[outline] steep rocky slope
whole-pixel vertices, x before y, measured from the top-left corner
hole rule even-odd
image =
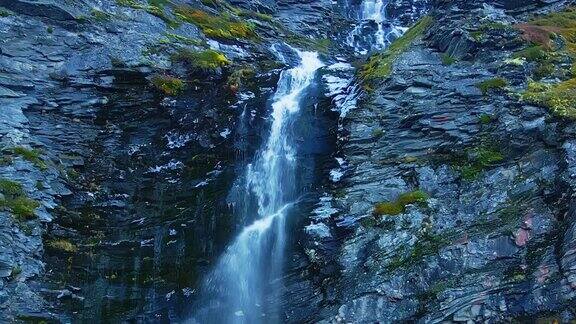
[[[310,269],[318,284],[323,307],[318,318],[327,322],[450,321],[455,322],[529,320],[541,319],[567,321],[574,319],[574,261],[575,202],[574,197],[574,145],[573,98],[564,93],[557,99],[567,100],[563,106],[554,105],[545,94],[541,100],[532,98],[535,80],[548,85],[542,91],[551,91],[571,78],[571,46],[572,11],[562,11],[570,2],[558,1],[544,2],[438,1],[429,15],[384,54],[377,54],[361,71],[366,91],[358,105],[345,120],[340,152],[347,175],[332,190],[331,207],[337,211],[332,222],[332,237],[313,241],[308,247],[308,255],[314,255]],[[534,20],[534,15],[551,11],[562,12]],[[326,268],[337,268],[330,274],[322,273]],[[340,245],[335,254],[332,244]],[[534,51],[543,57],[534,59]]]

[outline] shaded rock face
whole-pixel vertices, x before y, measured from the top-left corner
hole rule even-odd
[[[0,0],[0,41],[0,142],[3,155],[0,165],[0,178],[20,183],[22,195],[39,203],[32,216],[23,216],[6,207],[0,213],[0,320],[185,322],[200,281],[245,221],[234,217],[233,195],[242,191],[237,180],[265,138],[269,123],[269,100],[282,68],[292,64],[290,50],[277,44],[283,41],[293,46],[321,51],[327,66],[319,72],[318,86],[304,105],[299,143],[299,181],[304,196],[291,219],[290,244],[280,301],[281,311],[273,320],[279,322],[503,321],[531,319],[550,315],[565,322],[574,318],[576,208],[573,200],[576,153],[575,123],[553,117],[544,108],[528,105],[503,92],[482,93],[477,84],[498,76],[508,79],[510,89],[520,91],[528,78],[528,68],[505,62],[511,53],[525,47],[514,28],[486,31],[481,39],[471,34],[487,21],[511,24],[524,21],[530,14],[563,9],[568,1],[456,1],[388,0],[385,13],[393,23],[406,28],[427,12],[436,19],[425,35],[396,60],[391,76],[367,92],[356,83],[351,63],[357,59],[344,41],[358,18],[359,0],[326,1],[298,0],[232,0],[229,4],[252,13],[259,39],[208,39],[196,25],[184,23],[168,26],[175,17],[168,5],[164,14],[116,1],[62,1]],[[233,66],[202,70],[172,58],[181,48],[198,51],[210,48],[224,54]],[[425,204],[407,204],[400,214],[373,216],[374,205],[420,189],[430,197]],[[180,96],[167,96],[151,86],[152,74],[185,79],[186,88]],[[217,15],[224,8],[188,1],[174,1]],[[233,72],[252,69],[237,82]],[[4,187],[0,200],[12,199]],[[490,161],[479,166],[474,161],[488,157]]]

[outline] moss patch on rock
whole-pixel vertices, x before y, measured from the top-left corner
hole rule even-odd
[[[156,75],[152,77],[151,82],[155,88],[161,91],[165,94],[170,96],[174,96],[180,94],[184,90],[185,86],[185,82],[178,78],[166,75]]]
[[[425,16],[413,26],[402,36],[396,40],[383,52],[373,55],[360,70],[359,75],[365,84],[368,85],[373,82],[387,78],[391,73],[393,64],[397,58],[409,48],[415,40],[419,38],[428,28],[433,22],[433,18],[429,16]]]
[[[212,38],[228,40],[241,39],[253,39],[257,38],[254,25],[245,21],[241,21],[226,13],[215,15],[206,12],[186,5],[181,5],[176,7],[174,11],[176,16],[182,20],[195,25],[198,26],[207,37]]]
[[[47,168],[45,161],[41,158],[41,154],[40,150],[36,149],[26,148],[28,147],[17,146],[19,147],[14,147],[8,150],[10,152],[15,155],[19,156],[28,161],[32,163],[37,167],[43,170]]]
[[[71,242],[67,240],[63,239],[53,239],[55,240],[50,240],[46,242],[46,246],[51,249],[64,252],[70,253],[74,253],[78,250],[76,246]]]
[[[26,221],[35,218],[35,209],[41,205],[36,201],[27,197],[21,184],[15,181],[7,179],[0,179],[0,192],[3,196],[0,200],[0,207],[9,209],[19,221]]]
[[[530,103],[548,108],[552,113],[560,117],[564,117],[573,119],[576,118],[576,78],[554,84],[547,84],[535,82],[530,82],[526,90],[522,95],[522,99],[529,103]]]
[[[427,193],[421,190],[416,190],[410,192],[404,193],[398,196],[398,198],[394,201],[383,202],[376,204],[373,211],[373,215],[377,216],[390,215],[398,215],[404,213],[408,205],[417,204],[425,204],[429,197]]]
[[[508,83],[505,79],[498,77],[486,80],[475,85],[481,90],[481,91],[484,95],[488,94],[490,91],[501,90],[505,88],[508,84]]]
[[[182,62],[188,64],[193,67],[208,70],[214,70],[228,65],[231,63],[224,54],[214,50],[194,51],[183,49],[173,54],[171,58],[173,61]]]

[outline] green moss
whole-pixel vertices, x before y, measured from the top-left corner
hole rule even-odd
[[[545,49],[540,45],[534,45],[520,51],[516,52],[513,54],[513,58],[523,58],[531,62],[541,62],[546,61],[549,57],[549,55]]]
[[[398,198],[394,201],[378,203],[374,208],[373,213],[375,216],[390,215],[398,215],[405,212],[407,206],[413,204],[425,204],[429,198],[428,194],[423,191],[419,190],[415,190],[415,191],[404,193],[398,196]]]
[[[484,33],[481,31],[474,31],[470,33],[471,37],[478,42],[482,41],[482,40],[484,37]]]
[[[456,61],[456,59],[449,55],[450,54],[444,53],[442,54],[441,55],[441,59],[443,64],[448,66],[454,64]]]
[[[539,26],[550,26],[562,28],[572,28],[576,27],[576,8],[570,7],[563,11],[555,12],[533,19],[529,23]]]
[[[7,17],[12,15],[12,12],[2,7],[0,7],[0,17]]]
[[[22,186],[20,183],[7,179],[0,179],[0,192],[5,195],[8,196],[19,196],[24,194]]]
[[[433,22],[433,17],[425,16],[412,27],[401,37],[396,40],[383,52],[372,56],[361,69],[359,73],[360,77],[369,88],[369,84],[378,80],[387,78],[391,73],[393,64],[397,58],[399,56],[409,48],[414,41],[422,35]]]
[[[147,4],[142,4],[134,0],[116,0],[116,3],[121,6],[128,7],[136,9],[144,10],[150,14],[155,16],[163,20],[168,26],[172,28],[176,28],[179,26],[179,22],[171,18],[165,13],[164,9],[164,5],[169,4],[171,1],[163,0],[149,0]]]
[[[55,31],[54,30],[52,26],[48,26],[50,27],[47,27],[47,33],[51,34]]]
[[[186,5],[180,5],[175,8],[175,15],[184,21],[194,24],[199,27],[206,36],[210,38],[223,39],[253,39],[257,38],[254,25],[236,19],[230,15],[225,13],[218,15],[212,15],[199,9],[195,9]]]
[[[551,112],[558,116],[572,119],[576,118],[576,78],[559,83],[550,85],[536,82],[530,82],[526,91],[522,95],[523,100],[530,103],[548,108]]]
[[[512,26],[495,21],[490,21],[484,23],[480,25],[479,29],[483,31],[495,31],[493,30],[499,31],[512,29]]]
[[[212,70],[229,65],[230,61],[226,57],[225,55],[217,51],[212,50],[208,50],[197,52],[183,49],[172,55],[172,60],[174,61],[183,62],[200,69]]]
[[[185,84],[183,80],[171,76],[163,75],[156,75],[152,77],[151,81],[154,86],[165,94],[170,96],[174,96],[179,94],[185,89]]]
[[[484,170],[504,160],[504,156],[500,150],[493,145],[482,145],[478,147],[467,151],[467,160],[458,162],[457,167],[462,178],[467,181],[475,180],[480,174]]]
[[[479,122],[482,124],[490,124],[488,123],[492,122],[492,116],[488,114],[481,114],[479,117]]]
[[[101,22],[105,21],[109,21],[113,16],[112,14],[93,8],[91,11],[91,16],[92,16],[94,20]]]
[[[170,40],[172,40],[182,44],[198,46],[203,45],[203,42],[197,39],[194,39],[187,37],[171,33],[166,33],[166,37]]]
[[[508,85],[508,82],[504,79],[499,77],[497,78],[489,79],[484,81],[477,84],[476,85],[481,91],[484,95],[488,94],[490,91],[495,90],[500,90],[504,88]]]
[[[36,149],[29,149],[25,147],[15,147],[10,150],[13,154],[14,154],[19,156],[28,161],[32,163],[37,167],[43,170],[47,168],[46,163],[42,160],[40,151]]]
[[[246,83],[246,81],[254,77],[255,75],[255,70],[251,67],[246,67],[248,66],[237,69],[228,77],[227,84],[230,89],[235,90],[239,89],[240,87]]]
[[[9,208],[18,220],[23,221],[30,220],[36,218],[35,213],[35,209],[41,205],[36,201],[27,197],[22,196],[12,199],[8,199],[3,202],[4,206]]]
[[[71,242],[67,240],[63,239],[54,239],[56,240],[51,240],[46,243],[47,246],[52,249],[69,253],[74,253],[78,250],[76,246]]]

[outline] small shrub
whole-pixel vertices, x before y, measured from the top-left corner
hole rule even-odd
[[[184,90],[185,84],[183,80],[171,76],[163,75],[156,75],[152,77],[151,81],[154,86],[165,94],[170,96],[174,96],[180,94]]]
[[[489,91],[494,90],[499,90],[505,88],[508,84],[508,83],[505,79],[501,78],[495,78],[487,80],[486,80],[475,85],[481,90],[481,91],[485,96]]]
[[[0,7],[0,17],[7,17],[11,15],[12,15],[12,13],[6,9],[2,7]]]
[[[398,197],[395,201],[385,202],[379,203],[375,205],[373,212],[374,216],[391,215],[398,215],[405,212],[407,206],[413,204],[420,203],[420,204],[424,203],[429,199],[429,195],[423,191],[419,190],[415,190],[415,191],[404,193],[398,196]]]

